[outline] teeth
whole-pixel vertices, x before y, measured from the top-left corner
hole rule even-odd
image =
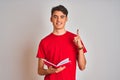
[[[63,24],[59,22],[55,24],[60,25]]]

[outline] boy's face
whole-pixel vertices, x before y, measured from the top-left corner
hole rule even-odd
[[[63,15],[63,12],[59,11],[54,11],[53,15],[51,17],[51,21],[54,27],[54,29],[64,29],[67,19],[67,17],[64,13]]]

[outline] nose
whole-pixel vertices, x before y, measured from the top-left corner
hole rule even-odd
[[[58,23],[60,21],[60,17],[58,17],[57,19]]]

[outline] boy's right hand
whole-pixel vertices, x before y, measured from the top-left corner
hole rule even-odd
[[[55,68],[51,66],[48,68],[48,73],[50,74],[54,73],[58,73],[62,71],[66,68],[65,66],[57,68]]]

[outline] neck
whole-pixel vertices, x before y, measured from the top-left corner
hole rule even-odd
[[[53,32],[53,34],[58,35],[60,35],[65,34],[66,30],[64,29],[57,29],[59,30],[54,29]]]

